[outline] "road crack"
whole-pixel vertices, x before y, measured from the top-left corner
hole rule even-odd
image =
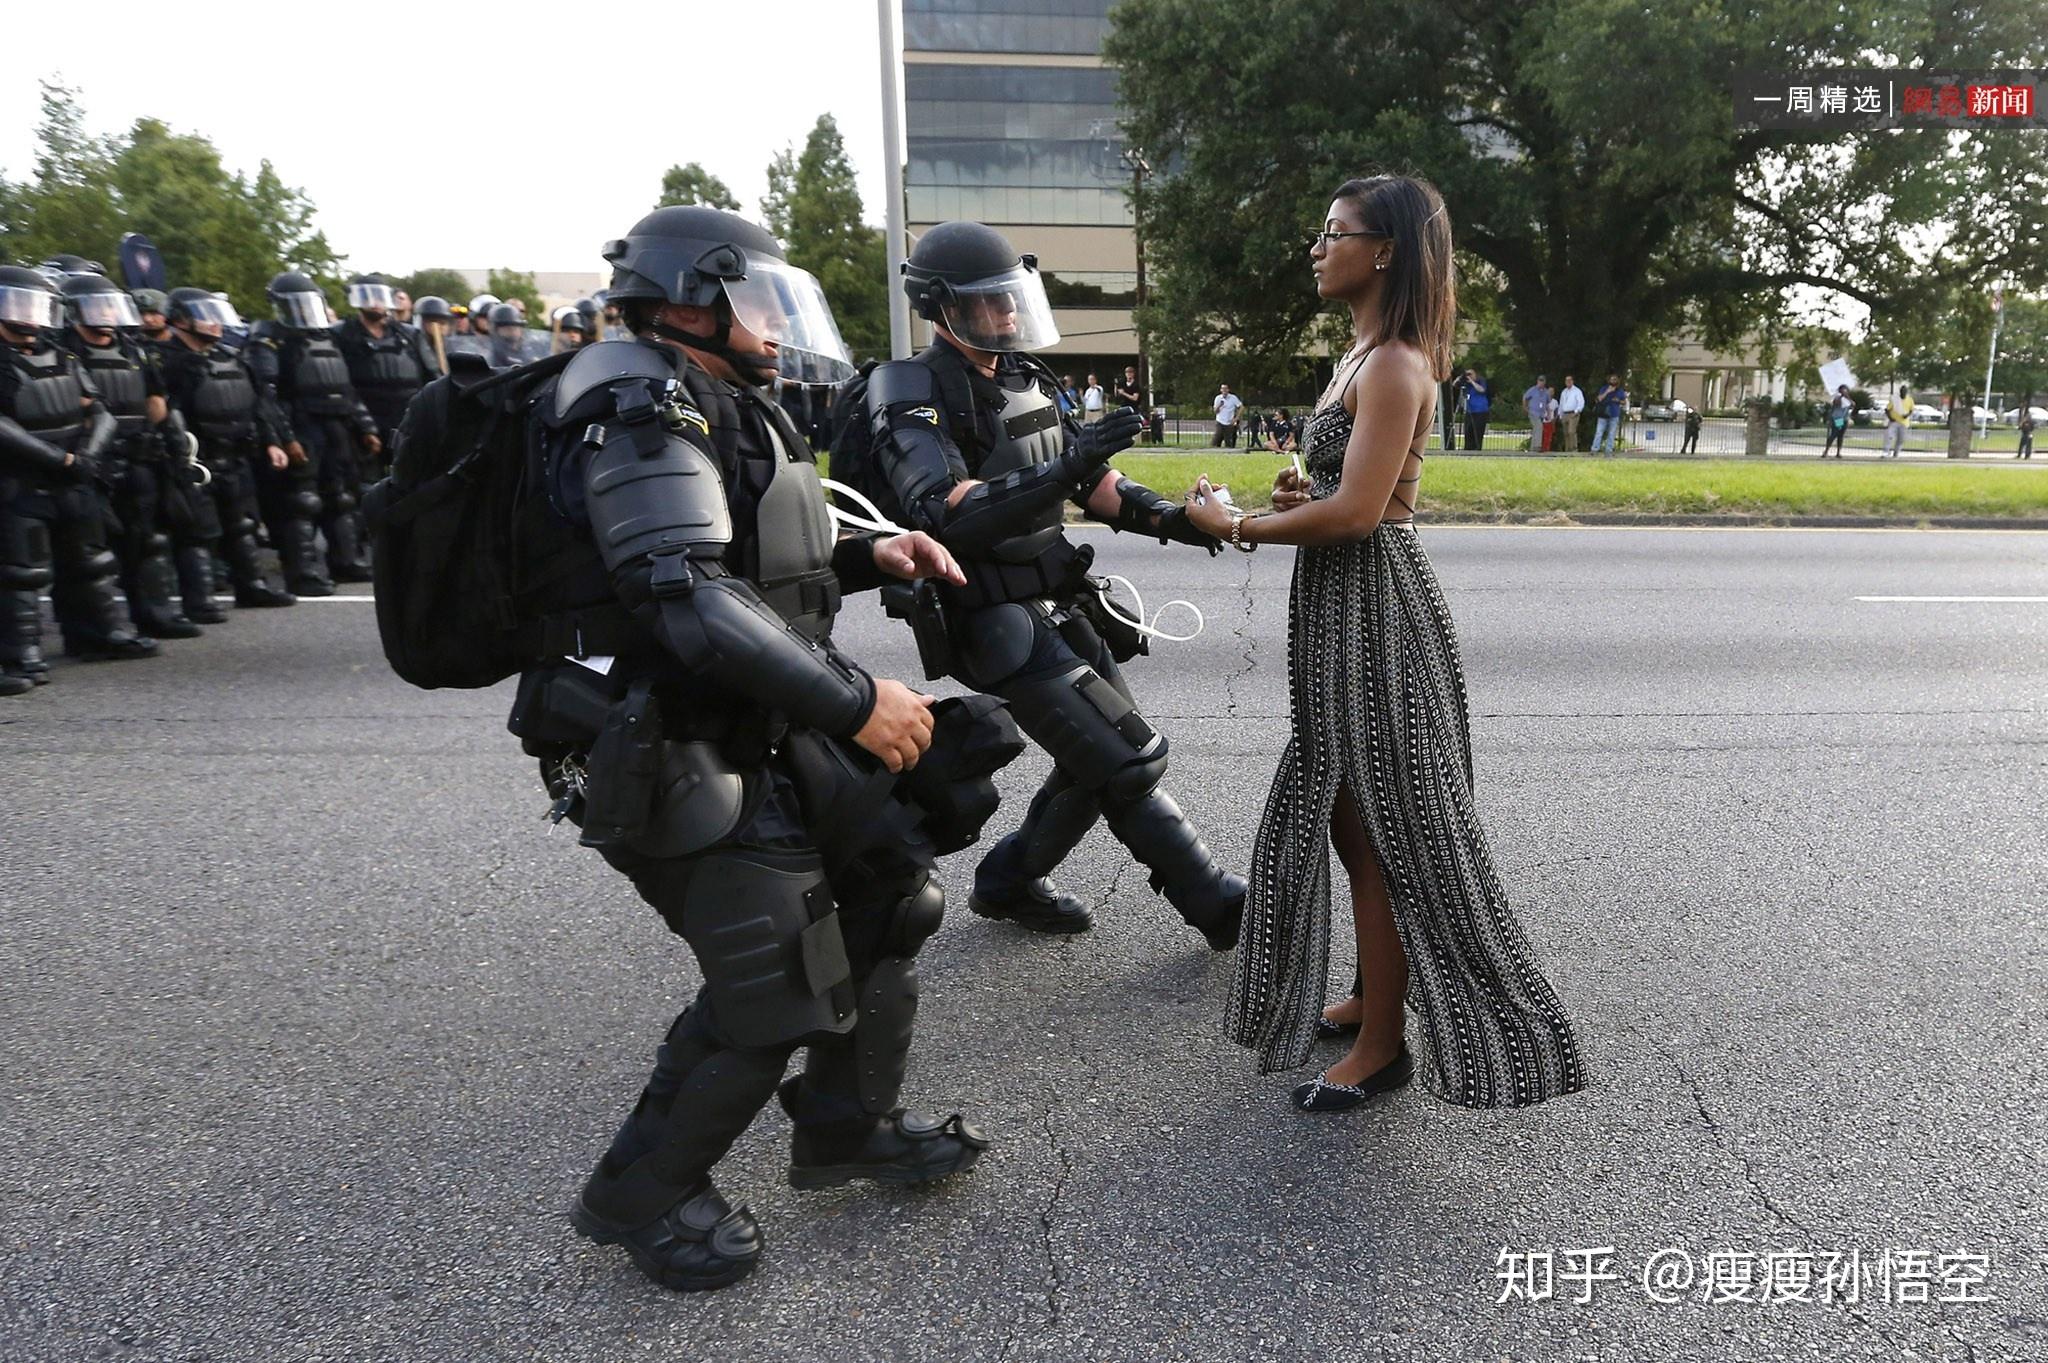
[[[1258,638],[1251,632],[1254,604],[1252,592],[1253,567],[1251,557],[1247,554],[1244,578],[1239,588],[1244,618],[1233,628],[1233,635],[1241,642],[1243,667],[1239,671],[1226,675],[1224,681],[1226,696],[1226,715],[1231,718],[1238,718],[1237,684],[1252,674],[1256,667],[1255,656]]]

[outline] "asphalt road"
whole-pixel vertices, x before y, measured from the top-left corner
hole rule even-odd
[[[1102,906],[1093,934],[1046,940],[955,911],[929,949],[912,1098],[979,1118],[998,1142],[973,1173],[933,1190],[796,1193],[783,1182],[787,1124],[771,1110],[720,1169],[721,1187],[761,1216],[769,1252],[752,1280],[713,1296],[676,1297],[571,1234],[564,1213],[695,979],[687,953],[594,855],[545,830],[535,775],[502,727],[506,693],[414,692],[383,668],[367,603],[335,601],[243,616],[146,664],[59,667],[55,686],[1,705],[0,1070],[0,1360],[1107,1360],[2048,1359],[2043,1199],[2048,1056],[2042,867],[2048,863],[2048,537],[2016,533],[1425,529],[1461,630],[1471,687],[1482,813],[1518,910],[1581,1031],[1594,1081],[1587,1092],[1528,1111],[1465,1112],[1411,1090],[1347,1116],[1301,1117],[1284,1100],[1302,1074],[1263,1077],[1219,1032],[1230,962],[1205,951],[1098,830],[1063,877]],[[1285,551],[1220,558],[1104,537],[1102,562],[1207,611],[1209,631],[1133,667],[1136,688],[1175,746],[1169,784],[1225,861],[1242,866],[1284,729]],[[1667,1248],[1734,1274],[1784,1250],[1864,1255],[1861,1303],[1652,1301],[1638,1275]],[[851,606],[842,637],[881,669],[911,675],[910,645],[867,599]],[[1499,1302],[1501,1251],[1552,1254],[1554,1299]],[[1905,1251],[1990,1256],[1987,1282],[1953,1259],[1929,1281]],[[1615,1248],[1586,1304],[1567,1251]],[[1006,773],[1007,821],[1044,767],[1032,756]],[[2034,601],[1864,601],[1891,596],[2034,596]]]

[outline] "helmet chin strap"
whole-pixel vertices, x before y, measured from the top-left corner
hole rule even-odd
[[[661,337],[724,359],[739,374],[757,384],[767,382],[768,378],[760,377],[765,373],[771,378],[780,366],[770,357],[762,353],[738,351],[731,346],[731,320],[725,316],[720,318],[714,335],[706,337],[673,326],[657,317],[650,322],[650,329]]]

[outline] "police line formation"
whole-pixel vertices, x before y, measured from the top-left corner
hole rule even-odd
[[[945,910],[934,859],[977,843],[999,804],[992,776],[1033,739],[1054,761],[1016,828],[991,843],[972,876],[971,910],[1050,934],[1086,931],[1091,911],[1050,877],[1099,820],[1150,873],[1150,885],[1215,952],[1237,945],[1247,882],[1221,869],[1165,787],[1168,741],[1144,716],[1119,665],[1147,646],[1063,528],[1068,504],[1114,529],[1217,553],[1223,541],[1192,524],[1187,507],[1121,475],[1109,463],[1142,429],[1130,408],[1082,426],[1060,416],[1056,379],[1032,353],[1058,339],[1035,260],[985,225],[959,221],[930,229],[901,266],[901,283],[935,340],[918,356],[854,371],[819,285],[760,226],[713,208],[660,208],[604,247],[621,335],[513,366],[513,347],[449,335],[446,304],[423,298],[406,324],[379,280],[351,283],[352,318],[332,327],[317,287],[294,273],[271,282],[277,322],[230,349],[234,310],[199,287],[132,299],[99,273],[0,269],[0,456],[9,608],[1,662],[14,691],[41,681],[37,593],[49,584],[67,650],[88,657],[133,657],[223,616],[213,603],[213,560],[224,561],[238,607],[273,606],[374,572],[380,639],[395,671],[425,688],[518,682],[508,725],[538,764],[554,821],[569,820],[693,950],[704,985],[661,1038],[650,1077],[573,1205],[573,1226],[672,1289],[713,1289],[745,1276],[762,1256],[759,1226],[713,1186],[712,1168],[772,1099],[792,1118],[791,1183],[925,1183],[969,1170],[989,1138],[961,1114],[933,1118],[901,1102],[919,993],[916,957]],[[871,590],[913,631],[926,675],[954,677],[973,694],[939,701],[861,667],[832,638],[843,594]],[[835,508],[808,437],[776,392],[835,391],[828,426]],[[1296,1090],[1297,1106],[1325,1111],[1409,1081],[1406,1052],[1373,1086]],[[287,592],[266,583],[257,559],[259,523],[281,558]],[[118,574],[135,621],[114,600]]]

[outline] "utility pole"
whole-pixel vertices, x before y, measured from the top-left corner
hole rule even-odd
[[[1980,442],[1988,439],[1992,385],[2002,324],[2002,314],[2003,292],[2002,285],[1995,285],[1992,291],[1992,302],[1994,314],[1994,325],[1991,339],[1982,409],[1983,415],[1980,419]]]
[[[897,0],[877,0],[881,74],[885,188],[885,233],[887,244],[884,262],[889,303],[891,359],[906,359],[912,354],[909,302],[896,277],[898,262],[908,254],[900,107],[900,69],[897,48]]]
[[[1135,310],[1143,310],[1147,301],[1146,264],[1140,210],[1145,179],[1151,169],[1140,148],[1127,145],[1122,152],[1122,158],[1132,173],[1133,238],[1135,250]],[[1146,417],[1149,422],[1153,398],[1145,333],[1134,317],[1134,329],[1137,340],[1138,385],[1147,405]]]

